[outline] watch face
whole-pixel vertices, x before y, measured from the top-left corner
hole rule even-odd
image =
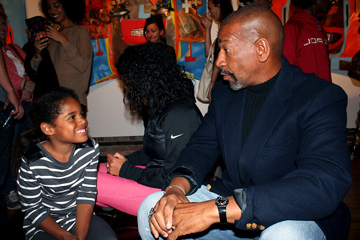
[[[220,196],[221,197],[217,197],[215,201],[215,204],[219,206],[223,206],[228,204],[229,202],[228,198]]]

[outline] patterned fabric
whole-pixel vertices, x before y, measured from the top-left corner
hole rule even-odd
[[[47,216],[51,216],[61,227],[68,231],[74,227],[76,222],[76,210],[77,204],[90,204],[94,206],[97,192],[96,187],[96,179],[99,151],[99,146],[93,139],[89,139],[86,143],[76,144],[67,162],[59,162],[48,153],[40,142],[23,156],[17,180],[19,194],[23,212],[25,213],[24,220],[24,228],[26,232],[26,239],[31,239],[37,233],[42,231],[39,226]]]
[[[42,32],[46,30],[45,29],[46,25],[51,25],[49,21],[45,18],[40,16],[36,16],[25,20],[27,27],[29,30],[31,34],[31,39],[35,39],[37,35],[38,32]]]

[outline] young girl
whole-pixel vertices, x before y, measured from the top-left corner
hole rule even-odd
[[[72,90],[64,89],[43,95],[32,103],[30,110],[30,115],[32,122],[31,128],[21,136],[21,140],[17,151],[20,156],[16,158],[20,164],[17,179],[18,191],[24,215],[24,228],[26,232],[26,239],[117,239],[115,234],[105,221],[92,214],[97,192],[96,186],[97,176],[96,178],[99,153],[99,145],[92,139],[87,137],[87,121],[84,117],[78,98]]]

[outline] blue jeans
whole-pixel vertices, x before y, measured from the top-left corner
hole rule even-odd
[[[292,221],[288,220],[288,221],[279,222],[267,228],[263,231],[258,233],[258,236],[242,236],[251,231],[242,231],[234,228],[234,225],[229,225],[229,229],[225,229],[213,228],[195,237],[201,239],[207,239],[211,240],[216,239],[236,239],[251,240],[249,239],[258,240],[312,240],[326,240],[326,237],[322,231],[314,221]],[[148,196],[141,205],[138,212],[138,227],[140,236],[143,240],[154,239],[149,226],[148,214],[151,208],[154,207],[158,200],[163,196],[164,192],[157,192]],[[197,192],[187,197],[190,202],[201,202],[214,199],[219,195],[207,190],[205,186],[203,186],[197,190]],[[184,238],[187,239],[195,239],[193,238]]]
[[[14,149],[16,145],[16,141],[20,134],[24,132],[31,124],[31,120],[29,115],[29,111],[31,103],[32,102],[22,101],[22,105],[24,110],[24,116],[20,119],[15,121],[15,124],[13,128],[13,133],[11,149],[14,150]],[[3,190],[2,188],[2,193],[5,197],[6,196],[13,190],[15,190],[16,179],[15,179],[13,171],[14,171],[13,164],[13,159],[9,160],[9,169],[7,177],[5,180]]]

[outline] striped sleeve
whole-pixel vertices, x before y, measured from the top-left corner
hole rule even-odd
[[[90,151],[93,153],[86,156],[82,156],[86,162],[85,164],[87,165],[85,169],[84,178],[82,183],[79,189],[77,200],[77,204],[90,204],[94,205],[95,203],[97,192],[96,183],[97,185],[97,171],[99,155],[100,154],[99,145],[95,140],[91,139],[93,143],[94,149],[94,151]]]
[[[22,208],[21,209],[25,214],[23,218],[31,222],[34,226],[38,227],[43,220],[49,215],[50,210],[42,204],[42,196],[39,183],[36,179],[33,172],[31,171],[27,162],[22,158],[21,165],[18,174],[17,181],[18,191]]]

